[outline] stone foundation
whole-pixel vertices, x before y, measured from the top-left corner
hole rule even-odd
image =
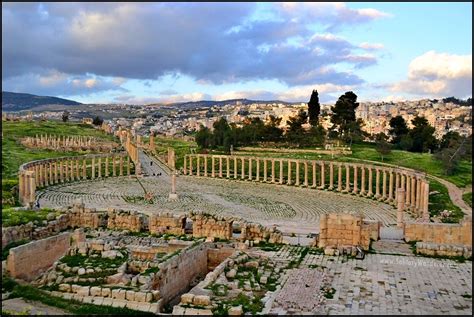
[[[465,216],[461,223],[457,224],[439,223],[422,223],[406,222],[404,225],[404,233],[405,241],[419,241],[438,244],[458,245],[472,247],[472,217]]]

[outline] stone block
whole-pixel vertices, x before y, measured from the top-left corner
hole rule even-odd
[[[101,296],[102,294],[101,288],[99,287],[91,287],[90,290],[90,295],[93,296]]]
[[[129,290],[127,290],[126,293],[126,300],[131,301],[135,301],[135,291]]]
[[[136,292],[135,294],[135,298],[134,300],[138,302],[146,302],[146,293],[144,292]]]
[[[242,304],[238,306],[232,307],[228,310],[228,315],[231,316],[239,316],[243,314]]]
[[[59,291],[64,292],[71,292],[71,285],[69,284],[59,284],[58,289],[59,287]]]
[[[206,295],[196,295],[193,300],[193,304],[196,305],[206,306],[210,305],[210,297]]]
[[[181,303],[184,304],[192,304],[194,300],[195,295],[190,293],[186,293],[181,295]]]
[[[114,307],[124,308],[126,305],[127,303],[128,302],[122,299],[114,299],[111,306]]]
[[[110,297],[111,295],[111,289],[109,288],[102,288],[101,291],[101,296],[104,297]]]
[[[81,296],[89,296],[90,292],[90,287],[88,286],[83,286],[78,289],[77,294]]]

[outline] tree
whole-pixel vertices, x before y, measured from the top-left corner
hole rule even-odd
[[[103,121],[103,119],[98,116],[96,116],[93,120],[93,125],[99,126],[102,125]]]
[[[211,132],[210,132],[209,128],[206,127],[202,125],[200,126],[200,130],[196,133],[195,140],[199,147],[204,148],[209,148],[212,136]]]
[[[309,140],[309,144],[312,146],[320,146],[324,145],[325,140],[326,136],[326,130],[320,125],[316,125],[318,126],[311,126],[311,127],[308,133]]]
[[[62,121],[65,122],[69,121],[69,116],[70,114],[67,110],[63,112],[62,117]]]
[[[265,133],[264,131],[265,139],[267,141],[271,141],[276,142],[280,140],[282,136],[283,132],[279,127],[280,124],[282,119],[281,118],[270,115],[267,123],[264,128]]]
[[[407,126],[406,122],[403,117],[401,115],[391,118],[390,123],[389,121],[390,127],[389,134],[392,138],[390,142],[399,146],[401,141],[402,137],[408,134],[409,130]]]
[[[375,136],[376,150],[381,156],[381,159],[383,163],[384,156],[389,155],[391,152],[391,144],[387,142],[388,137],[383,133],[379,133]]]
[[[305,131],[302,125],[306,123],[308,118],[308,117],[305,111],[301,109],[296,116],[292,117],[290,117],[288,123],[289,127],[287,132],[286,135],[287,140],[300,146],[304,143],[304,137]]]
[[[413,128],[409,131],[409,135],[413,142],[412,146],[409,151],[416,152],[425,152],[429,150],[434,151],[437,147],[437,141],[434,135],[435,128],[430,125],[429,124],[426,118],[417,116],[412,120]]]
[[[357,100],[357,95],[350,91],[340,96],[335,105],[336,106],[331,107],[332,114],[331,117],[331,123],[333,123],[332,131],[337,129],[341,138],[346,135],[349,130],[351,123],[356,122],[355,110],[360,104],[356,102]]]
[[[226,132],[230,130],[230,127],[225,118],[221,117],[220,119],[213,123],[213,130],[214,128],[213,134],[212,132],[213,138],[212,147],[217,146],[223,146],[224,144],[224,140],[226,133]]]
[[[308,111],[309,123],[313,126],[317,126],[319,123],[320,107],[319,98],[317,90],[313,90],[308,105]]]
[[[445,175],[452,175],[458,167],[461,156],[459,152],[454,148],[444,148],[434,154],[434,157],[441,162]]]

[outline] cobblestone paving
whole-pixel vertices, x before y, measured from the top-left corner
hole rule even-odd
[[[298,273],[305,274],[305,269],[323,270],[326,276],[331,279],[330,284],[336,291],[332,299],[324,299],[322,306],[316,312],[333,315],[340,314],[390,314],[394,315],[407,314],[467,314],[472,315],[472,262],[458,263],[451,260],[444,260],[410,256],[400,256],[376,254],[367,254],[364,260],[349,259],[345,256],[333,257],[321,255],[307,254],[298,269],[288,270],[288,274]],[[267,252],[272,259],[290,259],[292,247],[285,247],[277,252]],[[274,300],[271,312],[283,312],[278,302]],[[304,288],[296,289],[283,286],[280,292],[287,290],[295,292],[304,292]],[[308,307],[318,302],[318,298],[306,296],[307,300],[314,300],[315,303],[305,303]],[[287,298],[295,298],[299,294],[287,294]],[[284,298],[286,294],[275,294]]]
[[[179,197],[179,201],[169,201],[168,196],[170,189],[166,174],[158,177],[144,177],[139,180],[148,192],[152,192],[155,196],[153,203],[143,201],[144,190],[135,178],[120,177],[58,185],[46,188],[42,193],[39,200],[41,207],[63,207],[71,204],[80,197],[88,207],[103,209],[110,207],[153,213],[161,211],[170,211],[178,213],[197,211],[234,216],[267,225],[277,225],[283,232],[295,232],[306,233],[319,231],[319,215],[330,212],[363,213],[365,218],[379,220],[385,225],[392,225],[396,223],[396,210],[391,206],[375,201],[350,195],[310,189],[259,183],[250,181],[240,181],[183,176],[177,177],[177,190]]]

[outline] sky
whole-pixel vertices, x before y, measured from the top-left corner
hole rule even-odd
[[[472,3],[389,3],[357,2],[245,3],[15,3],[2,2],[2,90],[61,97],[85,103],[119,103],[136,104],[244,98],[263,100],[280,100],[292,102],[308,102],[313,89],[317,89],[322,103],[332,103],[347,91],[356,92],[359,101],[394,101],[455,96],[461,98],[472,97]]]

